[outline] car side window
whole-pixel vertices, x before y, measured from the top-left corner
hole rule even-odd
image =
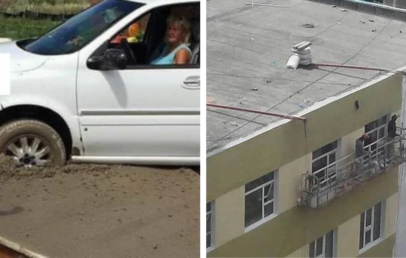
[[[127,25],[116,35],[110,41],[109,48],[119,49],[123,50],[128,62],[125,69],[159,69],[194,68],[198,68],[200,64],[200,4],[187,4],[166,6],[156,9]]]
[[[117,36],[113,38],[110,43],[114,44],[118,44],[124,39],[128,41],[130,43],[136,43],[143,42],[144,40],[145,31],[146,31],[151,14],[149,13],[148,13],[138,20],[135,21],[128,26],[123,29]]]

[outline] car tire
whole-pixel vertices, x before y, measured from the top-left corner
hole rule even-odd
[[[66,150],[62,139],[58,133],[50,126],[42,122],[35,120],[22,119],[10,122],[0,128],[0,152],[8,156],[12,156],[20,166],[26,166],[44,165],[48,166],[64,166],[66,163]],[[29,164],[27,163],[28,159],[33,160]],[[43,153],[48,153],[43,156],[42,157]],[[40,156],[42,158],[36,158]],[[23,158],[20,157],[22,154]]]

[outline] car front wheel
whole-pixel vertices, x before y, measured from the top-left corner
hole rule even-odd
[[[12,121],[0,128],[0,147],[1,153],[14,159],[17,165],[26,167],[39,166],[63,166],[66,162],[66,152],[63,141],[58,133],[53,128],[42,122],[35,120],[23,120]]]

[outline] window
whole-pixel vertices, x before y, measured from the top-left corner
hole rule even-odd
[[[140,43],[144,41],[144,37],[148,24],[151,15],[152,14],[148,13],[130,25],[125,28],[112,40],[111,41],[112,44],[116,43],[116,44],[120,43],[122,39],[126,39],[129,43]]]
[[[382,141],[386,136],[386,132],[387,116],[386,115],[370,123],[365,126],[365,133],[366,133],[370,135],[370,139],[365,142],[365,145],[367,150],[372,152],[373,157],[371,158],[375,158],[378,154],[383,155],[385,150],[385,148],[381,146],[385,143]]]
[[[127,57],[125,69],[152,69],[199,68],[200,62],[200,11],[199,13],[200,5],[195,3],[187,3],[183,4],[179,4],[163,6],[155,9],[134,20],[122,28],[109,40],[109,44],[104,44],[96,53],[102,55],[108,49],[112,49],[116,52],[121,51]],[[171,40],[176,50],[182,44],[188,45],[182,49],[189,48],[189,59],[182,64],[177,64],[173,63],[176,52],[169,52],[167,44],[167,28],[182,29],[182,34],[173,34]],[[180,16],[183,20],[174,22],[168,27],[168,18],[172,15]],[[189,31],[184,31],[183,23],[189,28]]]
[[[312,258],[321,258],[334,257],[334,244],[335,240],[334,233],[334,229],[323,236],[320,237],[316,240],[311,243],[310,242],[309,251],[309,257]]]
[[[213,202],[209,202],[206,206],[206,248],[209,249],[213,247]]]
[[[381,238],[382,227],[383,207],[382,202],[381,202],[361,214],[360,227],[360,233],[359,250],[363,249],[369,246],[373,243]]]
[[[271,215],[275,213],[275,186],[274,188],[275,180],[275,172],[271,172],[245,185],[245,228],[263,220]]]
[[[22,43],[19,46],[29,52],[42,55],[59,55],[72,53],[78,51],[92,41],[117,22],[135,10],[144,5],[144,4],[129,1],[111,0],[106,0],[83,11],[78,14],[44,35],[34,40]]]
[[[321,188],[325,187],[335,182],[336,178],[336,165],[335,161],[337,160],[337,141],[334,141],[313,152],[312,172],[319,180]]]

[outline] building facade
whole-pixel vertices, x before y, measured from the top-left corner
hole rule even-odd
[[[406,1],[404,0],[384,0],[383,3],[385,5],[387,5],[393,7],[399,8],[406,9]]]
[[[387,125],[393,114],[401,117],[402,101],[402,75],[397,74],[378,78],[364,85],[317,103],[300,114],[306,118],[306,122],[294,120],[282,120],[231,145],[208,154],[207,165],[207,257],[392,257],[395,243],[398,200],[399,165],[403,163],[403,151],[400,140],[389,141],[387,137]],[[365,143],[367,154],[360,159],[354,160],[355,142],[365,132],[371,136]],[[388,150],[394,145],[395,153]],[[400,118],[396,123],[401,126]]]

